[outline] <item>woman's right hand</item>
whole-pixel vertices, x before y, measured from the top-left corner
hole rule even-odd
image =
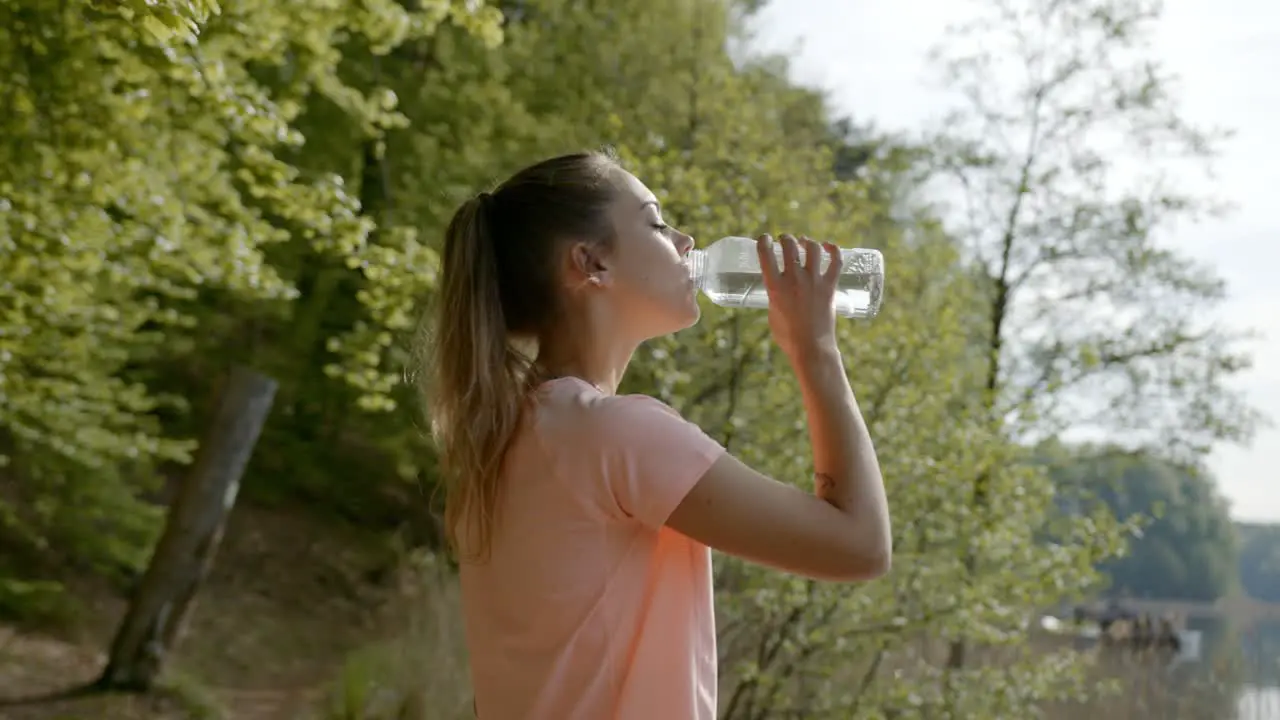
[[[725,452],[702,475],[665,523],[685,536],[728,554],[811,578],[843,581],[872,579],[888,572],[893,560],[891,522],[882,478],[873,443],[849,383],[835,340],[834,294],[842,259],[835,245],[824,246],[832,258],[828,271],[819,273],[821,246],[804,238],[806,264],[799,265],[796,239],[785,234],[782,238],[784,268],[778,268],[768,236],[758,239],[759,258],[769,296],[769,320],[775,339],[791,359],[806,410],[815,477],[813,494],[760,474]]]
[[[842,257],[838,247],[829,243],[820,244],[802,235],[798,242],[792,235],[784,234],[779,238],[782,249],[782,269],[777,265],[771,236],[762,234],[757,240],[757,249],[764,282],[769,297],[768,316],[773,338],[794,363],[803,361],[806,357],[828,350],[836,350],[834,296],[842,266]],[[821,254],[825,250],[831,261],[824,273],[820,271]],[[805,257],[802,265],[799,255],[800,246],[804,248]]]

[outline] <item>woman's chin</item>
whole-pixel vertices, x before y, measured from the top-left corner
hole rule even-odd
[[[667,336],[687,329],[697,324],[700,318],[701,311],[696,302],[691,302],[686,306],[668,315],[665,321],[660,324],[650,336],[653,338]]]
[[[649,330],[647,337],[653,338],[672,334],[689,328],[698,323],[701,316],[701,308],[698,302],[696,293],[691,293],[679,298],[668,298],[663,302],[661,307],[654,307],[655,313],[649,316],[648,320],[645,324]]]
[[[695,294],[688,304],[684,323],[680,329],[686,329],[695,325],[699,321],[701,314],[701,309],[698,303]]]

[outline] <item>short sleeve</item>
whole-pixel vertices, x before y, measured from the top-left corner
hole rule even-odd
[[[626,395],[610,398],[596,408],[596,426],[592,433],[596,446],[588,452],[597,452],[608,502],[616,506],[610,509],[654,529],[661,528],[687,494],[725,450],[696,425],[684,419],[673,409],[658,400],[642,395]]]

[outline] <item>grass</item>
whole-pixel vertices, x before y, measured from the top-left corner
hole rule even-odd
[[[391,615],[404,616],[405,588],[378,581],[384,567],[397,563],[396,551],[376,536],[295,512],[240,506],[233,515],[214,569],[197,599],[184,634],[163,679],[163,689],[149,696],[109,695],[0,708],[0,718],[15,720],[286,720],[319,716],[314,707],[346,663],[355,663],[379,629],[401,625],[387,620]],[[100,584],[87,579],[71,585],[79,603],[78,622],[55,633],[42,626],[0,627],[0,700],[64,691],[91,682],[102,669],[108,645],[125,608],[124,598]]]
[[[411,557],[399,574],[397,600],[387,608],[388,636],[355,652],[347,659],[320,706],[322,720],[453,720],[473,717],[457,583],[451,579],[430,555],[418,554]]]

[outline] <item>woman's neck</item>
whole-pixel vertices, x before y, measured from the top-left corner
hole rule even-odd
[[[564,377],[574,377],[589,383],[608,395],[616,394],[630,358],[630,353],[620,362],[593,362],[585,358],[561,357],[540,353],[537,363],[540,372],[549,379]]]
[[[615,333],[604,331],[605,323],[580,322],[584,319],[559,324],[565,331],[549,333],[539,341],[539,351],[536,364],[540,371],[549,377],[576,377],[594,385],[606,394],[615,395],[638,344],[624,340]]]

